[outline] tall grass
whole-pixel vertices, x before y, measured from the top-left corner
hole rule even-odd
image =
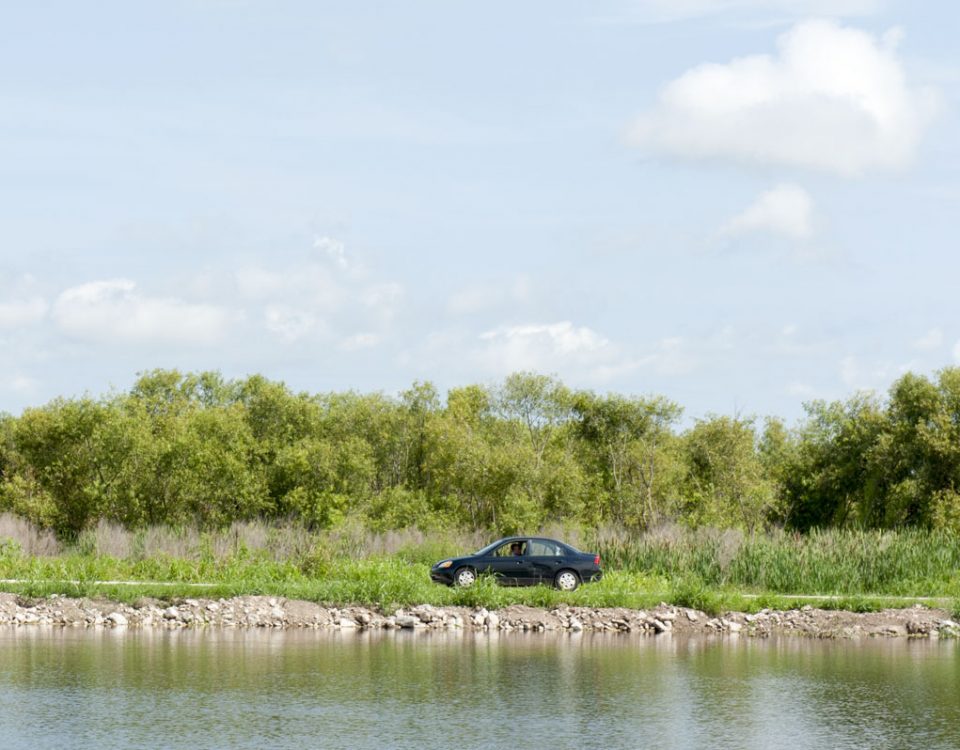
[[[606,575],[603,582],[563,596],[545,587],[522,591],[485,585],[459,592],[431,584],[427,566],[438,559],[476,550],[490,539],[477,531],[424,532],[412,529],[373,533],[356,524],[314,532],[300,525],[243,522],[218,531],[163,527],[134,531],[103,522],[81,534],[74,544],[64,549],[50,534],[8,514],[0,516],[0,578],[28,579],[35,585],[58,580],[86,582],[117,580],[172,582],[182,584],[213,583],[219,591],[238,593],[283,593],[331,603],[501,605],[520,602],[544,607],[564,602],[596,606],[645,606],[662,598],[714,611],[733,596],[826,594],[863,599],[880,596],[960,597],[960,537],[944,532],[909,530],[893,532],[819,531],[804,535],[775,532],[751,535],[734,530],[700,529],[666,526],[636,535],[617,529],[550,528],[543,532],[602,555]]]
[[[25,554],[47,556],[60,554],[61,546],[51,530],[38,528],[26,520],[10,513],[0,513],[0,550],[4,544],[15,546]]]
[[[735,530],[691,530],[669,526],[636,536],[601,530],[594,539],[607,565],[672,579],[696,580],[709,587],[732,587],[782,593],[815,594],[955,595],[960,589],[960,536],[946,532],[918,530],[882,531],[836,530],[814,531],[804,535],[779,532],[747,535]]]

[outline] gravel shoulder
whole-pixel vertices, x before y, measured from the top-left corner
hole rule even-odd
[[[491,611],[482,608],[417,606],[389,611],[357,606],[332,607],[278,597],[244,596],[227,599],[187,598],[170,603],[146,598],[130,605],[103,599],[80,599],[55,595],[37,600],[8,593],[0,593],[0,626],[15,627],[45,626],[99,628],[297,628],[353,631],[389,629],[504,632],[519,631],[570,632],[612,632],[657,637],[671,634],[752,637],[788,635],[830,639],[872,637],[951,638],[960,636],[960,626],[947,610],[917,606],[866,613],[820,609],[809,605],[793,610],[763,610],[757,613],[728,612],[719,616],[663,603],[650,609],[560,607],[548,610],[517,605]]]

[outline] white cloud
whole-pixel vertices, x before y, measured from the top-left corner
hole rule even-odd
[[[337,309],[343,302],[345,296],[342,287],[328,270],[316,264],[297,264],[281,270],[268,269],[258,266],[250,266],[242,268],[235,273],[237,288],[241,295],[249,300],[262,301],[266,300],[273,301],[308,300],[312,306],[328,310]]]
[[[864,31],[820,20],[800,23],[778,38],[778,55],[754,55],[735,59],[726,64],[702,64],[664,86],[655,109],[635,121],[630,140],[645,151],[692,159],[722,159],[741,163],[808,168],[854,177],[874,168],[900,168],[911,162],[923,131],[935,110],[936,96],[931,90],[910,87],[895,48],[900,35],[892,30],[879,39]]]
[[[266,328],[287,341],[296,341],[311,332],[317,326],[317,319],[310,311],[298,309],[285,305],[268,305],[264,311],[264,319]]]
[[[522,370],[550,371],[564,369],[571,366],[588,367],[609,362],[616,354],[616,349],[611,342],[588,327],[573,325],[569,320],[556,323],[504,326],[481,333],[480,338],[484,345],[480,354],[482,362],[490,369],[499,372],[508,372]]]
[[[691,349],[689,342],[681,336],[675,336],[662,339],[658,344],[654,352],[643,358],[639,363],[643,366],[650,366],[658,373],[664,375],[677,375],[689,373],[695,369],[699,363],[700,359]]]
[[[836,17],[869,15],[879,10],[882,4],[881,0],[634,0],[630,4],[630,18],[643,22],[664,22],[738,11],[763,11],[794,16]]]
[[[816,391],[811,385],[797,381],[795,381],[788,384],[785,390],[788,395],[805,399],[811,399],[816,395]]]
[[[560,373],[603,384],[639,372],[651,372],[661,376],[675,376],[686,375],[696,370],[705,360],[731,350],[736,345],[736,331],[728,325],[709,336],[693,341],[680,336],[667,337],[658,341],[644,354],[630,351],[587,327],[564,321],[559,323],[503,326],[480,335],[483,346],[472,358],[488,370],[498,373],[526,370]]]
[[[241,295],[252,300],[268,300],[290,302],[292,297],[310,298],[311,304],[331,310],[342,304],[345,296],[344,287],[349,284],[350,274],[339,273],[351,269],[344,242],[325,236],[313,239],[313,246],[323,252],[324,260],[319,262],[315,256],[301,257],[298,261],[281,268],[274,265],[268,268],[258,265],[251,265],[240,268],[234,275],[237,288]]]
[[[887,388],[894,379],[908,372],[919,369],[919,363],[915,361],[904,362],[897,364],[889,361],[869,364],[863,363],[856,357],[852,355],[847,355],[840,362],[840,376],[843,383],[848,389],[859,391],[870,391],[875,392]]]
[[[940,328],[935,327],[913,342],[913,348],[923,351],[931,351],[937,349],[942,345],[943,339],[943,334]]]
[[[380,343],[380,336],[373,333],[360,333],[347,337],[340,342],[340,348],[345,351],[355,351],[375,347]]]
[[[260,299],[282,293],[290,283],[289,279],[283,274],[258,267],[245,267],[235,272],[235,277],[238,290],[243,297],[253,299]]]
[[[35,297],[30,299],[5,302],[0,302],[0,329],[6,329],[15,328],[37,322],[43,319],[47,312],[48,306],[45,300],[39,297]]]
[[[447,303],[447,311],[456,315],[471,314],[490,310],[510,304],[524,303],[530,300],[530,283],[526,277],[522,276],[509,282],[478,284],[472,285],[459,290],[449,297]]]
[[[795,324],[791,323],[783,326],[773,338],[771,350],[776,354],[784,356],[810,358],[816,356],[822,356],[831,346],[830,339],[812,337]]]
[[[230,317],[225,309],[211,305],[190,303],[177,299],[145,296],[137,290],[135,282],[127,279],[113,279],[92,282],[68,288],[60,294],[52,310],[53,320],[62,331],[78,338],[102,341],[135,342],[163,342],[201,344],[213,343],[222,337],[226,330]]]
[[[720,233],[727,236],[738,236],[755,232],[769,233],[783,236],[796,240],[802,240],[810,237],[813,233],[813,201],[805,190],[797,185],[782,184],[760,194],[749,207],[726,223]]]
[[[393,282],[386,282],[367,287],[360,294],[360,298],[364,305],[375,308],[386,309],[391,309],[394,304],[402,297],[403,289],[399,283]]]
[[[350,265],[346,253],[344,242],[325,236],[314,238],[313,246],[323,252],[336,266],[342,270],[346,270]]]
[[[845,356],[840,363],[840,377],[845,386],[851,388],[858,387],[861,375],[861,369],[855,357],[851,356]]]
[[[594,373],[597,380],[604,381],[614,380],[638,371],[650,371],[663,376],[675,376],[688,374],[696,369],[701,362],[701,356],[694,352],[690,342],[685,338],[678,336],[671,336],[660,340],[649,354],[633,359],[626,359],[608,364],[602,364],[595,368]],[[728,349],[733,346],[732,329],[725,329],[710,340],[700,342],[699,346],[703,351],[721,349]]]
[[[6,390],[23,395],[32,395],[36,393],[39,385],[39,381],[23,374],[17,374],[2,381],[2,387]]]
[[[309,335],[322,335],[334,341],[346,338],[346,331],[375,329],[387,327],[399,311],[403,300],[404,287],[395,281],[372,278],[361,262],[350,260],[342,241],[322,236],[314,238],[313,247],[321,251],[324,257],[318,258],[316,252],[302,252],[282,264],[245,266],[234,273],[234,282],[242,298],[260,306],[254,317],[262,316],[264,328],[270,333],[288,342],[297,341]]]
[[[709,337],[709,344],[713,347],[719,350],[731,350],[736,347],[738,335],[735,327],[728,324],[722,327]]]

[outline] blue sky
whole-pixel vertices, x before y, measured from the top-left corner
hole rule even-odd
[[[885,388],[904,370],[926,373],[960,362],[956,236],[960,227],[960,145],[957,115],[960,64],[951,35],[960,23],[955,4],[862,0],[639,0],[606,3],[288,2],[174,0],[163,4],[37,2],[6,7],[0,36],[0,409],[15,413],[51,398],[128,387],[136,372],[157,367],[221,370],[227,377],[259,372],[305,390],[401,390],[417,379],[448,387],[494,381],[519,368],[553,374],[574,387],[669,396],[693,419],[711,412],[800,417],[804,401]]]

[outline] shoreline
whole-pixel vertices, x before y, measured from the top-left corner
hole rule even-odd
[[[170,602],[144,598],[131,605],[102,598],[73,598],[55,594],[40,599],[9,593],[0,593],[0,625],[19,627],[39,626],[130,629],[143,628],[182,629],[222,628],[235,629],[306,629],[351,631],[384,630],[498,632],[608,632],[654,637],[672,634],[759,637],[786,635],[827,639],[843,639],[867,637],[960,638],[960,625],[947,610],[920,606],[863,613],[841,610],[821,610],[810,605],[788,610],[764,609],[757,613],[727,612],[720,615],[663,603],[649,609],[605,608],[561,606],[548,609],[515,604],[496,610],[474,607],[421,605],[387,610],[363,606],[328,606],[306,601],[273,596],[239,596],[227,599],[185,598]]]

